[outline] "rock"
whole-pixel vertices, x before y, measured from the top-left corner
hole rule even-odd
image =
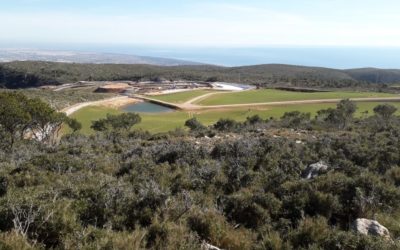
[[[309,165],[303,173],[303,177],[306,179],[312,179],[322,174],[327,172],[329,168],[328,164],[327,166],[323,161],[320,161],[320,162]]]
[[[201,246],[201,249],[204,250],[223,250],[219,248],[205,242],[203,242]]]
[[[390,239],[390,235],[389,230],[378,222],[374,220],[365,219],[363,218],[359,218],[354,222],[352,226],[354,231],[361,234],[366,235],[380,236],[386,238],[386,239]]]

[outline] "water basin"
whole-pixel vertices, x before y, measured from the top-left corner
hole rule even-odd
[[[122,110],[126,112],[145,113],[161,113],[174,112],[175,110],[171,108],[156,104],[148,102],[139,102],[141,103],[137,103],[125,106]]]

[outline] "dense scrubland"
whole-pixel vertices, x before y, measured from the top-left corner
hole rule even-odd
[[[69,89],[65,89],[61,91],[54,91],[50,89],[41,89],[33,88],[23,89],[19,89],[16,91],[20,93],[31,99],[37,98],[49,104],[53,108],[57,110],[61,110],[79,103],[94,101],[115,97],[117,94],[107,93],[95,93],[96,87],[92,87],[88,88],[83,88],[75,89],[73,88]],[[5,89],[0,89],[0,93],[3,92],[15,92],[15,90]]]
[[[224,118],[209,127],[194,118],[186,122],[187,130],[179,129],[169,133],[151,134],[136,128],[141,119],[137,114],[109,116],[92,124],[95,134],[86,137],[79,132],[80,126],[72,120],[66,121],[74,131],[57,141],[51,140],[36,141],[21,136],[27,124],[32,127],[53,123],[57,113],[35,99],[36,109],[27,110],[20,108],[28,100],[18,95],[3,92],[0,96],[0,130],[2,135],[0,154],[0,249],[199,249],[207,243],[222,249],[398,249],[400,233],[400,117],[395,115],[396,108],[387,104],[378,105],[370,117],[354,117],[357,107],[352,101],[344,100],[335,107],[319,111],[314,119],[309,113],[287,112],[279,119],[266,119],[253,115],[241,123]],[[389,230],[390,234],[385,236],[358,234],[351,228],[357,218],[375,219]],[[317,161],[327,166],[324,170],[310,176],[306,169]],[[8,109],[11,100],[15,108]]]
[[[133,81],[148,80],[158,81],[163,79],[172,80],[215,81],[240,82],[264,86],[283,85],[309,87],[328,87],[332,88],[343,87],[360,87],[381,88],[386,84],[400,83],[400,70],[394,70],[374,69],[370,68],[349,70],[340,70],[325,68],[282,65],[275,64],[239,67],[224,67],[208,65],[192,66],[180,66],[168,67],[144,65],[93,64],[83,64],[40,62],[31,62],[0,63],[0,85],[9,88],[18,88],[35,87],[45,85],[67,83],[79,81],[98,81],[129,80]]]

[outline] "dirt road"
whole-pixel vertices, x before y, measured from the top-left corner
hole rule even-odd
[[[191,105],[196,102],[198,102],[211,96],[217,94],[223,94],[224,92],[211,92],[213,93],[208,93],[194,98],[189,100],[182,104],[185,105]],[[233,93],[231,92],[225,92],[227,93]]]
[[[307,104],[332,103],[338,103],[343,99],[322,99],[308,100],[286,101],[273,102],[255,103],[237,104],[223,105],[219,105],[205,106],[192,104],[206,98],[217,93],[209,93],[204,95],[194,98],[182,104],[171,103],[157,100],[143,96],[140,96],[141,99],[151,101],[155,103],[159,103],[161,105],[166,105],[171,107],[175,107],[176,109],[192,111],[199,110],[225,109],[243,107],[249,107],[272,106],[292,105]],[[389,102],[400,101],[400,96],[398,97],[385,97],[363,98],[350,98],[350,100],[358,102]]]
[[[321,99],[309,100],[287,101],[272,102],[239,104],[221,105],[204,106],[193,104],[212,95],[217,94],[221,94],[221,92],[217,92],[215,93],[208,93],[204,95],[196,97],[182,104],[171,103],[157,100],[146,96],[140,95],[133,95],[133,97],[121,96],[108,99],[90,102],[86,102],[77,104],[67,108],[63,109],[62,112],[66,113],[68,116],[81,109],[85,107],[92,106],[104,106],[116,108],[129,104],[139,102],[142,100],[160,104],[161,105],[187,111],[206,110],[226,110],[234,108],[247,107],[258,107],[275,106],[290,105],[309,104],[332,103],[338,103],[343,99]],[[391,102],[400,101],[400,96],[398,97],[386,97],[364,98],[350,98],[350,100],[357,102]]]
[[[195,110],[218,109],[236,108],[241,107],[248,107],[271,106],[293,105],[302,104],[308,104],[331,103],[338,103],[343,99],[316,99],[314,100],[287,101],[272,102],[256,103],[236,104],[224,105],[220,105],[204,106],[192,104],[193,102],[186,103],[182,105],[179,105],[181,109],[186,110]],[[350,98],[351,101],[360,102],[389,102],[400,101],[400,97],[378,97],[376,98]]]
[[[69,116],[81,109],[85,107],[92,106],[104,106],[116,108],[126,105],[134,103],[140,102],[139,100],[125,96],[117,96],[119,97],[115,97],[96,101],[79,103],[61,110],[61,112],[65,112],[67,116]]]

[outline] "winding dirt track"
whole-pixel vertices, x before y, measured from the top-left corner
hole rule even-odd
[[[223,109],[243,107],[249,107],[272,106],[294,105],[305,104],[309,104],[332,103],[338,103],[343,99],[317,99],[315,100],[310,100],[288,101],[273,102],[255,103],[237,104],[223,105],[201,106],[190,103],[186,105],[179,105],[181,109],[186,110],[194,110],[217,109]],[[400,101],[400,97],[378,97],[376,98],[350,98],[351,101],[360,102],[391,102]]]
[[[210,96],[217,94],[221,94],[221,92],[211,92],[213,93],[208,93],[194,98],[187,101],[182,104],[183,105],[191,105],[192,103],[200,101],[205,99],[209,97]],[[231,93],[230,91],[229,93]]]
[[[338,103],[343,99],[320,99],[308,100],[286,101],[270,102],[252,103],[240,104],[218,105],[205,106],[193,104],[215,94],[222,94],[220,93],[209,93],[204,95],[194,98],[182,104],[171,103],[167,102],[161,101],[143,96],[137,96],[138,98],[162,105],[166,105],[170,107],[174,107],[177,109],[190,111],[201,110],[226,109],[244,107],[276,106],[291,105],[308,104],[333,103]],[[358,102],[391,102],[400,101],[400,96],[398,97],[384,97],[362,98],[350,98],[350,100]]]
[[[102,100],[90,102],[79,103],[61,110],[69,116],[82,108],[90,106],[111,106],[116,107],[125,105],[131,103],[139,102],[141,100],[148,101],[180,110],[189,111],[212,110],[225,110],[244,107],[259,107],[278,106],[291,105],[310,104],[333,103],[338,103],[343,99],[322,99],[308,100],[286,101],[273,102],[253,103],[240,104],[220,105],[204,106],[193,104],[215,94],[222,94],[219,92],[215,93],[208,93],[204,95],[196,97],[182,104],[166,102],[140,95],[133,95],[132,97],[120,96]],[[350,98],[350,100],[358,102],[393,102],[400,101],[400,96],[398,97],[385,97],[363,98]]]
[[[126,96],[117,96],[119,97],[115,97],[96,101],[86,102],[76,104],[66,108],[62,109],[61,112],[63,112],[68,116],[69,116],[81,109],[85,107],[92,106],[103,106],[101,105],[112,107],[116,107],[126,105],[126,104],[138,102],[139,100],[134,99]]]

